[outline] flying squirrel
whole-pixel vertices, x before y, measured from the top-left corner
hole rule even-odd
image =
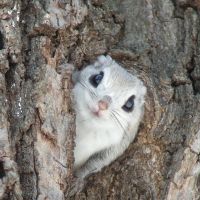
[[[134,139],[137,133],[139,125],[143,116],[146,88],[141,80],[134,75],[128,72],[117,63],[109,56],[102,56],[104,55],[98,57],[96,63],[89,65],[81,71],[74,74],[73,79],[75,85],[72,91],[74,96],[76,117],[76,133],[74,154],[75,160],[74,169],[75,167],[75,175],[80,178],[83,178],[90,174],[101,170],[103,167],[108,165],[123,153]]]

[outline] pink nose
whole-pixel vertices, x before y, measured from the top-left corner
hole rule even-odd
[[[101,100],[98,102],[99,110],[107,110],[108,108],[108,103],[105,101]]]

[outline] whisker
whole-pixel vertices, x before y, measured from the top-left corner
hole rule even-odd
[[[121,115],[119,114],[121,113],[116,112],[118,111],[112,110],[113,113],[117,115],[119,115],[117,116],[121,119],[119,120],[126,124],[128,124],[128,122],[126,118]]]
[[[116,121],[120,126],[124,132],[127,137],[128,137],[128,135],[125,129],[118,118],[116,116],[113,112],[111,112],[111,116],[115,117],[113,119],[117,120]]]
[[[83,83],[84,82],[79,81],[80,84],[85,88],[91,92],[89,93],[95,97],[97,97],[97,96],[93,90],[91,88],[87,87],[88,86]]]
[[[124,117],[120,115],[117,111],[113,110],[111,111],[116,114],[122,119],[124,118]]]
[[[113,113],[117,114],[120,118],[126,122],[127,122],[127,120],[115,110],[112,110]]]

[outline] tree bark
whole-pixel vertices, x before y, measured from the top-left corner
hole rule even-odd
[[[50,199],[127,199],[140,200],[144,199],[167,200],[196,200],[200,198],[200,164],[199,160],[200,150],[200,6],[199,0],[93,0],[89,1],[73,0],[23,0],[1,0],[0,5],[0,199],[18,200],[23,199]],[[93,61],[99,54],[109,54],[131,72],[136,74],[143,79],[148,90],[145,106],[145,116],[136,139],[122,156],[110,165],[87,179],[83,191],[69,198],[70,190],[75,181],[72,174],[73,166],[73,142],[75,135],[75,117],[71,100],[70,71],[73,64],[78,70]]]

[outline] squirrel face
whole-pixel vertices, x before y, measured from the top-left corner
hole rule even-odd
[[[92,65],[87,66],[86,68],[81,71],[77,78],[75,87],[73,91],[75,98],[76,109],[78,114],[81,118],[89,121],[91,119],[94,124],[96,120],[97,126],[102,126],[108,124],[115,124],[118,129],[122,129],[122,132],[127,131],[128,126],[131,131],[132,124],[134,127],[134,118],[137,118],[137,115],[142,115],[140,114],[144,101],[144,96],[146,92],[146,88],[140,80],[135,76],[129,73],[115,62],[110,56],[100,56],[96,62]]]

